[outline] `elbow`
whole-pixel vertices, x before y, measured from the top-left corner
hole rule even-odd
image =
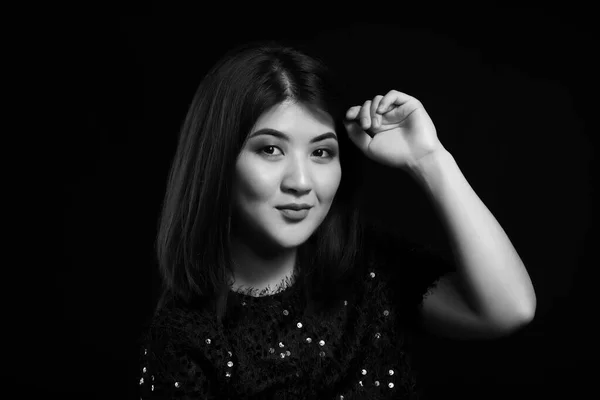
[[[527,311],[513,316],[513,317],[497,323],[498,328],[499,326],[499,331],[503,332],[503,335],[510,335],[516,333],[530,324],[531,324],[534,319],[535,315],[535,305],[532,307],[527,309]]]
[[[530,324],[534,319],[536,311],[536,304],[535,297],[533,297],[533,301],[521,302],[519,307],[515,307],[511,313],[506,313],[501,317],[495,319],[497,326],[502,327],[508,333],[512,333],[521,329]]]
[[[536,311],[536,302],[534,298],[534,301],[529,303],[527,307],[523,307],[521,312],[518,315],[514,324],[515,328],[518,329],[530,324],[534,320]]]
[[[536,310],[537,306],[537,300],[534,289],[532,287],[528,297],[529,297],[527,301],[523,303],[527,304],[523,313],[524,319],[526,323],[527,324],[531,322],[535,317]]]
[[[527,324],[531,323],[534,320],[536,311],[536,303],[534,302],[531,307],[529,307],[527,311],[524,315],[524,323]]]
[[[536,311],[537,305],[537,300],[535,290],[533,284],[529,278],[526,293],[527,293],[525,301],[522,303],[526,304],[524,315],[526,320],[529,324],[534,319]]]
[[[517,301],[513,303],[514,310],[517,311],[514,315],[518,325],[524,325],[528,324],[533,321],[536,313],[537,301],[534,289],[530,282],[527,288],[523,289],[520,295],[514,297]]]

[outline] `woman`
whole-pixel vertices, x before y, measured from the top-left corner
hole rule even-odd
[[[536,302],[528,275],[497,224],[469,187],[438,138],[431,120],[418,100],[395,90],[348,109],[341,104],[345,95],[321,61],[295,48],[270,42],[249,44],[232,50],[209,71],[199,86],[184,123],[170,173],[157,240],[157,252],[162,280],[162,295],[141,343],[141,398],[319,398],[417,398],[421,392],[411,365],[410,338],[424,326],[428,332],[456,338],[493,338],[508,334],[531,320]],[[408,172],[428,191],[448,226],[458,263],[451,262],[429,250],[415,247],[372,228],[360,212],[361,154],[380,164]],[[488,261],[476,268],[474,258],[466,254],[478,254],[480,260],[494,258],[505,264]],[[464,209],[470,209],[472,218],[455,218]]]

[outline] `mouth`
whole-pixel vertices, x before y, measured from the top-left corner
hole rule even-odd
[[[295,209],[285,208],[278,208],[282,215],[288,219],[297,221],[306,218],[310,210],[310,208],[304,208],[296,210]]]

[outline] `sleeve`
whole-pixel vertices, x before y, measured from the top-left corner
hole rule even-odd
[[[370,230],[368,241],[371,247],[371,260],[387,277],[390,296],[396,307],[407,323],[414,328],[418,327],[418,313],[423,304],[424,298],[428,296],[436,286],[441,277],[456,270],[451,257],[430,245],[420,244],[396,237],[389,233],[380,231],[376,232]]]
[[[186,350],[177,337],[177,331],[163,326],[152,325],[144,331],[140,341],[140,372],[139,383],[141,400],[152,399],[212,399],[208,392],[208,381],[203,371],[190,359]]]

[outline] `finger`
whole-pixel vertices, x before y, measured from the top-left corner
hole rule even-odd
[[[366,152],[370,143],[372,139],[371,135],[367,132],[362,130],[358,124],[354,122],[344,122],[348,135],[351,140],[361,151]]]
[[[350,107],[346,113],[346,119],[349,120],[354,120],[357,116],[361,108],[361,106],[352,106],[354,107]]]
[[[410,101],[410,100],[414,99],[413,97],[401,92],[394,90],[390,90],[383,98],[379,104],[377,111],[378,113],[383,114],[387,112],[394,106],[399,106]]]
[[[384,96],[378,95],[373,99],[370,109],[370,116],[372,121],[371,125],[374,129],[380,126],[381,118],[377,112],[378,107],[380,103]]]
[[[361,126],[365,131],[371,127],[371,121],[370,112],[371,100],[367,100],[363,105],[359,113],[359,119]]]

